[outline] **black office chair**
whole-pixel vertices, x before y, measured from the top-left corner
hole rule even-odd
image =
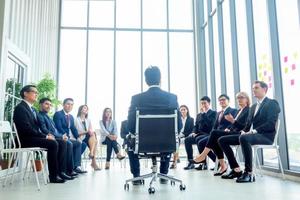
[[[180,187],[179,185],[180,190],[185,190],[186,186],[183,184],[182,180],[163,174],[157,172],[157,164],[156,157],[161,157],[162,160],[164,155],[168,155],[177,150],[179,142],[178,136],[178,132],[177,109],[145,109],[139,108],[136,112],[136,133],[130,136],[135,138],[135,146],[133,149],[135,154],[138,154],[139,158],[151,158],[152,162],[152,173],[126,180],[124,187],[125,190],[129,190],[129,182],[137,181],[141,180],[143,184],[145,178],[151,178],[151,179],[148,191],[150,195],[151,194],[155,193],[155,189],[152,185],[154,181],[158,178],[171,181],[171,185],[175,185],[175,182],[180,182]]]

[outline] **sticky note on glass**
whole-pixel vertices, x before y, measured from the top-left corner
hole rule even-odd
[[[291,86],[294,86],[295,84],[295,80],[293,79],[290,80]]]
[[[272,83],[269,83],[269,88],[272,88]]]
[[[284,56],[284,61],[285,63],[288,62],[288,56]]]
[[[284,69],[284,73],[287,74],[288,72],[288,67],[285,67]]]
[[[291,68],[293,69],[291,70],[295,70],[296,68],[296,64],[292,64]]]
[[[268,80],[271,81],[272,79],[271,75],[270,77],[269,75]]]

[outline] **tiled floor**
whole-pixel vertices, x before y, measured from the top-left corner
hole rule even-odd
[[[144,186],[130,186],[129,192],[124,190],[124,180],[131,177],[128,164],[126,168],[121,168],[117,161],[113,167],[109,170],[103,170],[96,172],[89,171],[86,175],[82,175],[73,181],[69,181],[64,184],[54,184],[42,185],[41,191],[37,191],[34,179],[32,178],[26,181],[15,181],[14,185],[10,185],[4,188],[0,187],[0,200],[33,200],[37,199],[42,200],[52,200],[56,199],[69,200],[83,199],[87,200],[100,199],[118,200],[131,199],[203,199],[208,200],[212,199],[245,200],[275,200],[279,199],[290,200],[300,200],[300,183],[288,181],[283,181],[282,179],[274,178],[268,176],[258,177],[255,183],[243,184],[238,184],[233,180],[223,180],[212,175],[213,171],[198,171],[194,170],[186,171],[182,169],[184,164],[179,164],[177,169],[170,171],[170,174],[182,179],[187,187],[186,191],[180,191],[178,184],[174,186],[169,185],[162,185],[158,182],[154,185],[156,189],[155,194],[149,195],[148,190],[149,179],[146,181]],[[150,169],[143,169],[142,172],[146,173],[150,172]]]

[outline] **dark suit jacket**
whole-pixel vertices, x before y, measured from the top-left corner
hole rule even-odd
[[[121,122],[121,128],[120,135],[122,139],[124,139],[127,137],[125,136],[129,134],[128,125],[128,120],[125,120]]]
[[[173,108],[178,110],[178,107],[177,96],[175,95],[162,90],[158,87],[153,87],[151,88],[150,88],[145,92],[136,95],[132,97],[131,102],[131,103],[128,114],[128,129],[131,133],[135,133],[136,115],[136,109],[139,108],[155,109],[156,108]],[[178,112],[178,131],[182,128],[182,124],[179,111]]]
[[[255,129],[256,130],[258,134],[262,134],[268,138],[272,141],[274,140],[275,132],[275,126],[278,119],[278,116],[280,112],[280,108],[278,103],[276,100],[266,97],[261,104],[257,113],[254,117],[254,114],[255,110],[257,103],[256,103],[251,106],[249,115],[245,128],[243,129],[246,133],[250,130],[252,123],[253,125],[253,129]]]
[[[198,134],[209,134],[213,127],[214,123],[216,119],[217,112],[210,109],[205,113],[200,113],[197,115],[196,122],[195,124],[192,132]]]
[[[230,130],[231,131],[239,132],[240,131],[246,126],[247,119],[249,114],[249,106],[248,106],[244,108],[238,117],[235,122],[228,127]],[[236,112],[238,113],[240,110],[240,109]]]
[[[194,126],[194,118],[190,117],[187,117],[184,128],[183,133],[185,136],[186,137],[191,133],[192,133]]]
[[[68,124],[66,119],[65,114],[63,110],[59,111],[57,111],[54,115],[53,120],[55,124],[58,131],[58,132],[61,136],[66,133],[69,138],[69,131]],[[70,129],[74,137],[77,139],[79,135],[77,130],[75,126],[74,119],[72,115],[70,115]]]
[[[38,115],[38,119],[40,127],[40,130],[45,134],[51,133],[53,135],[57,138],[62,138],[62,135],[59,134],[55,126],[54,120],[53,122],[51,118],[50,118],[46,112],[44,112],[40,111]]]
[[[216,119],[214,124],[213,129],[224,130],[230,126],[231,124],[230,122],[225,119],[225,115],[230,114],[234,117],[236,116],[237,112],[237,110],[233,108],[229,107],[228,107],[223,114],[223,116],[220,121],[220,123],[218,119],[220,114],[221,114],[221,111],[217,113]]]
[[[46,134],[43,134],[39,129],[39,124],[37,120],[34,116],[31,109],[26,102],[22,101],[15,107],[14,112],[14,114],[13,119],[17,129],[19,137],[22,144],[22,140],[29,140],[32,138],[46,138]]]

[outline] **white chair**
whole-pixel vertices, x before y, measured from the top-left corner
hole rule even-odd
[[[277,154],[279,167],[281,171],[282,177],[284,180],[284,173],[282,164],[281,159],[279,152],[278,137],[279,133],[280,121],[278,118],[275,129],[276,131],[273,144],[269,145],[255,145],[251,146],[253,147],[254,156],[253,154],[253,165],[254,173],[251,174],[255,174],[257,167],[256,162],[258,165],[258,167],[261,171],[261,167],[258,155],[258,150],[261,149],[275,149]]]
[[[10,123],[7,121],[0,121],[0,152],[2,156],[5,152],[9,155],[8,168],[4,177],[3,187],[7,186],[6,185],[7,179],[9,175],[11,176],[10,183],[11,185],[14,179],[14,175],[16,175],[18,166],[21,166],[22,159],[22,154],[25,153],[27,154],[26,158],[27,160],[24,173],[23,178],[24,179],[26,173],[28,162],[30,161],[35,175],[36,183],[37,181],[38,190],[40,190],[40,185],[36,169],[34,154],[36,152],[45,159],[40,161],[42,162],[41,163],[43,168],[43,175],[45,183],[46,185],[47,183],[46,170],[43,166],[43,162],[47,164],[46,158],[46,154],[44,154],[44,153],[46,149],[38,148],[22,148],[20,142],[18,134],[16,129],[15,127],[15,132],[13,132]],[[9,137],[7,143],[6,147],[3,142],[3,137],[4,133],[8,133]],[[13,160],[16,160],[15,161],[11,169],[11,166]],[[43,154],[40,152],[43,152],[44,156],[40,155]],[[15,140],[15,136],[16,138],[16,143]],[[12,171],[12,173],[8,173]]]

